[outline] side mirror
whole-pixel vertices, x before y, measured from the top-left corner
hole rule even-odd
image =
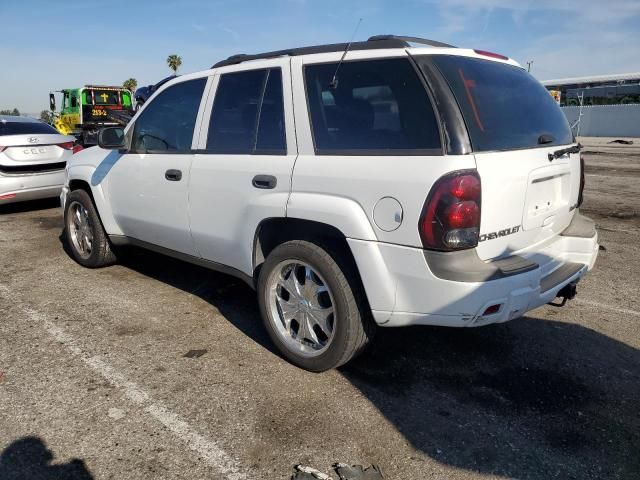
[[[106,149],[115,150],[126,149],[126,139],[125,134],[123,129],[119,127],[107,127],[100,130],[98,134],[98,144],[101,148]]]
[[[53,93],[50,93],[49,96],[50,105],[50,109],[51,111],[55,111],[56,109],[56,104],[55,97]]]

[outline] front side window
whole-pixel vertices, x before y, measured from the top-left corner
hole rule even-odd
[[[220,79],[211,115],[207,140],[207,151],[216,154],[286,154],[286,143],[281,69],[277,68],[223,74]]]
[[[179,83],[168,88],[162,92],[148,105],[134,125],[134,132],[132,138],[132,152],[139,153],[189,153],[191,149],[195,124],[199,107],[206,82],[206,77]]]
[[[338,63],[310,65],[305,68],[305,79],[315,146],[317,154],[349,154],[353,155],[368,154],[378,155],[405,154],[441,154],[441,143],[438,123],[427,92],[417,73],[407,58],[344,62],[337,71],[336,82],[332,82]]]

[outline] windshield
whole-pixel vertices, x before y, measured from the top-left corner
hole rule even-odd
[[[0,121],[0,136],[5,135],[39,134],[58,134],[59,132],[49,125],[44,123],[36,122],[12,122]]]
[[[443,55],[433,55],[419,60],[433,62],[445,77],[462,111],[474,151],[489,151],[518,149],[570,144],[573,140],[573,136],[565,116],[549,93],[537,80],[524,70],[518,67],[493,61],[467,57]]]

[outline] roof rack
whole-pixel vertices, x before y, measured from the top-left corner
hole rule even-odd
[[[336,44],[331,44],[303,47],[275,51],[257,54],[236,54],[214,64],[211,68],[216,68],[224,66],[233,65],[252,60],[265,59],[286,56],[297,56],[310,54],[336,52],[345,50],[349,44],[347,43],[340,43]],[[410,47],[412,43],[437,47],[455,48],[454,46],[444,43],[432,40],[414,37],[387,35],[379,35],[370,37],[367,41],[351,43],[349,50],[368,50],[379,49],[402,48]]]
[[[402,41],[406,42],[407,46],[411,46],[408,44],[413,43],[435,47],[452,48],[458,48],[454,46],[446,43],[419,37],[406,36],[386,35],[377,35],[371,37],[366,41],[370,42],[374,41],[395,40]]]

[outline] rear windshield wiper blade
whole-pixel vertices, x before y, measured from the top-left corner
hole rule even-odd
[[[539,136],[538,140],[538,144],[545,144],[552,143],[556,140],[555,139],[551,134],[543,134]]]
[[[549,161],[553,161],[553,160],[561,157],[566,154],[573,153],[579,153],[583,147],[579,142],[578,144],[570,147],[558,150],[548,154]]]

